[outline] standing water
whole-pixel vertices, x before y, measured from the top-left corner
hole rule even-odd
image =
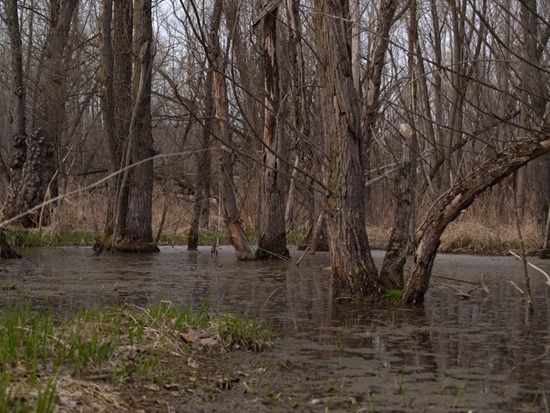
[[[82,308],[121,303],[141,305],[167,300],[182,306],[192,305],[196,308],[208,299],[214,311],[230,310],[272,320],[283,337],[274,350],[282,352],[289,362],[328,372],[333,380],[330,385],[310,379],[311,411],[461,411],[484,412],[513,411],[550,412],[550,289],[543,276],[532,270],[531,279],[535,313],[529,314],[523,297],[511,282],[523,287],[522,266],[511,257],[484,257],[460,255],[438,255],[434,268],[434,276],[424,307],[416,308],[385,304],[354,306],[333,305],[329,297],[329,261],[326,253],[305,256],[300,265],[295,265],[302,252],[292,250],[293,262],[238,262],[231,247],[223,247],[215,258],[205,247],[193,252],[180,247],[163,247],[160,254],[94,256],[88,248],[44,248],[24,250],[24,259],[0,262],[1,310],[17,303],[30,301],[32,306],[64,313]],[[345,409],[330,405],[328,394],[343,395],[350,400]],[[535,264],[550,273],[550,262],[532,259]],[[487,286],[488,293],[474,285],[482,279]],[[378,265],[382,258],[382,252],[374,252]],[[466,280],[471,283],[462,283],[452,279]]]

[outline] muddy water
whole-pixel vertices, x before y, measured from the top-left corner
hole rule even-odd
[[[17,261],[0,261],[0,307],[5,308],[17,302],[30,300],[34,306],[66,313],[82,307],[127,302],[143,305],[164,299],[183,305],[199,305],[208,298],[214,310],[233,310],[271,319],[284,336],[277,346],[283,359],[313,371],[324,371],[324,376],[311,375],[303,385],[310,411],[463,411],[486,412],[509,411],[550,412],[550,290],[542,276],[531,270],[535,313],[529,316],[523,298],[511,284],[524,285],[521,267],[513,258],[439,255],[434,268],[434,275],[478,282],[482,277],[489,290],[488,295],[478,289],[470,293],[470,299],[461,299],[458,292],[468,292],[475,286],[441,278],[434,278],[424,306],[420,308],[373,305],[358,307],[333,306],[329,299],[328,256],[324,253],[305,257],[298,268],[295,261],[302,253],[291,250],[294,262],[238,263],[230,246],[223,248],[214,259],[207,248],[192,252],[176,247],[164,247],[158,255],[91,256],[91,249],[77,248],[32,249],[23,251],[25,258]],[[550,272],[550,262],[533,259],[533,263]],[[375,252],[379,264],[383,254]]]

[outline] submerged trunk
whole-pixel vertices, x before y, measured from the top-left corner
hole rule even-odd
[[[450,189],[433,204],[428,215],[417,232],[418,244],[415,251],[412,266],[406,281],[403,300],[408,303],[419,304],[424,301],[424,296],[428,288],[433,265],[442,234],[448,225],[466,208],[474,201],[476,197],[486,189],[494,185],[532,160],[550,152],[550,140],[548,136],[541,136],[536,139],[519,142],[502,151],[487,161],[461,182]]]
[[[329,143],[330,171],[328,184],[327,223],[332,272],[333,297],[337,299],[360,299],[366,296],[380,296],[383,292],[384,286],[378,274],[371,254],[365,227],[365,203],[363,195],[363,180],[361,158],[362,129],[360,123],[358,98],[353,83],[351,65],[351,53],[347,35],[345,7],[347,3],[333,0],[314,0],[315,33],[323,70],[323,82],[326,106],[325,113],[328,129],[326,133]]]

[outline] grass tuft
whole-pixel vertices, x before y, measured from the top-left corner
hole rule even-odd
[[[403,296],[403,290],[401,289],[387,289],[384,293],[385,297],[389,299],[393,299],[397,300],[402,298]]]
[[[159,305],[146,308],[128,305],[97,309],[83,309],[75,315],[56,321],[51,313],[38,313],[26,308],[15,308],[4,313],[0,326],[0,412],[54,412],[60,383],[72,386],[89,377],[101,377],[107,384],[119,386],[129,384],[154,383],[160,386],[171,382],[173,376],[180,370],[187,368],[188,352],[195,348],[217,349],[221,351],[240,349],[261,351],[270,345],[274,335],[271,327],[247,316],[229,314],[217,316],[211,313],[209,303],[205,303],[196,312],[189,307],[181,309],[167,301],[162,301]],[[104,403],[110,404],[119,402],[111,400]]]

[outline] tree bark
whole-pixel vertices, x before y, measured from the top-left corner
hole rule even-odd
[[[361,158],[361,148],[362,134],[357,93],[353,83],[351,63],[351,52],[347,34],[349,28],[346,23],[348,5],[347,1],[325,0],[313,1],[315,32],[321,62],[326,108],[327,128],[326,133],[329,143],[330,170],[328,183],[327,222],[332,273],[332,285],[333,297],[337,299],[361,299],[367,296],[381,296],[385,287],[377,272],[370,250],[365,225],[365,215]]]
[[[466,208],[475,200],[476,196],[497,183],[531,161],[545,154],[550,153],[550,136],[541,134],[539,137],[519,142],[498,153],[492,158],[482,164],[466,178],[442,195],[431,207],[425,220],[417,232],[418,245],[415,250],[413,262],[406,281],[403,300],[407,303],[416,304],[423,303],[425,294],[428,288],[433,265],[442,234],[448,225]]]
[[[284,201],[282,191],[282,164],[280,157],[283,153],[283,141],[281,126],[278,121],[280,106],[280,88],[279,67],[277,51],[277,23],[278,5],[262,17],[264,66],[265,75],[264,124],[263,141],[264,145],[263,154],[263,169],[260,196],[260,236],[256,253],[256,258],[265,260],[277,258],[288,257],[289,253],[286,244],[286,233],[284,215]]]

